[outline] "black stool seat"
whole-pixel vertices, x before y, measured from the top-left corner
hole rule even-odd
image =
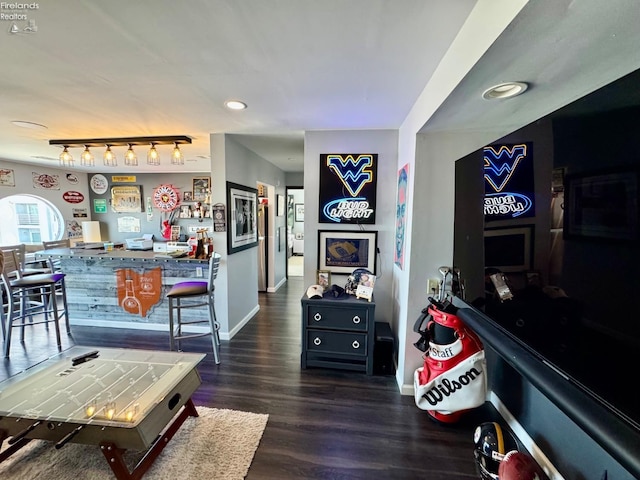
[[[170,350],[180,350],[180,341],[193,338],[211,335],[215,363],[220,364],[218,348],[220,344],[219,333],[219,325],[217,321],[215,310],[215,289],[214,282],[217,276],[221,255],[214,252],[209,260],[208,281],[197,280],[181,282],[174,285],[167,294],[169,306]],[[182,312],[185,309],[205,307],[207,307],[207,318],[189,319],[183,319]],[[209,327],[208,331],[203,333],[183,333],[182,326],[208,322]]]

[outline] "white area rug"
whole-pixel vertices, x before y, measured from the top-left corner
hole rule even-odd
[[[269,415],[230,410],[196,407],[200,417],[189,417],[143,477],[144,480],[211,480],[215,479],[238,480],[245,478],[266,426]],[[0,464],[0,480],[65,480],[69,479],[96,480],[114,480],[114,475],[98,446],[68,444],[59,450],[55,449],[53,442],[34,440]],[[133,468],[144,452],[126,452],[125,459]]]

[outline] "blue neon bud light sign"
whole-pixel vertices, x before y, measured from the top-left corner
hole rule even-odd
[[[519,144],[486,146],[483,150],[485,190],[484,207],[485,221],[500,220],[531,217],[535,216],[534,194],[533,161],[532,142],[528,142]]]
[[[320,199],[319,223],[375,224],[377,174],[377,154],[320,154]]]

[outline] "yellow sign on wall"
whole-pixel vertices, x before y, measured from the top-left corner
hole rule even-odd
[[[112,183],[127,183],[136,182],[137,177],[135,175],[133,176],[112,176]]]

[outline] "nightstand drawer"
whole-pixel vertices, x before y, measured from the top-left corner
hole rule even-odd
[[[368,356],[367,334],[338,332],[319,330],[315,330],[309,329],[307,332],[307,348],[309,352],[322,352],[342,354],[349,354],[363,356]]]
[[[307,327],[312,328],[342,329],[363,331],[367,331],[369,327],[368,309],[362,308],[336,308],[313,305],[309,305],[306,316],[307,322]]]

